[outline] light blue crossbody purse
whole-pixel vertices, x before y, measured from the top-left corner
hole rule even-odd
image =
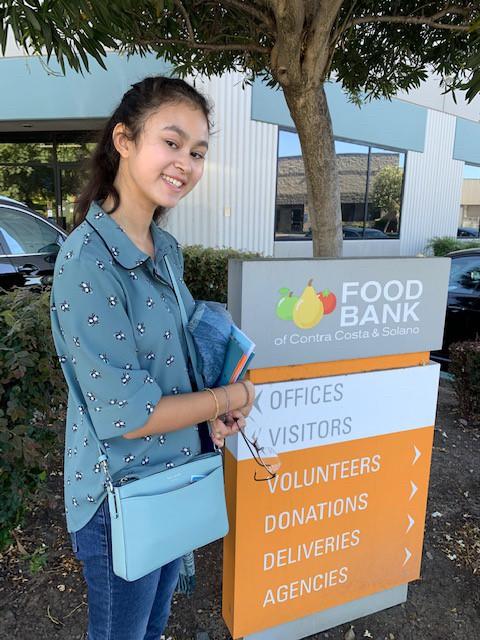
[[[129,469],[128,475],[118,479],[111,477],[108,468],[108,457],[105,449],[94,433],[101,453],[98,460],[105,475],[111,521],[113,568],[114,573],[128,581],[134,581],[188,552],[225,536],[229,530],[225,499],[222,457],[220,450],[202,454],[183,464],[167,470],[141,469]],[[180,308],[182,323],[198,390],[205,388],[197,372],[195,348],[187,327],[187,316],[174,274],[166,255],[165,261]]]

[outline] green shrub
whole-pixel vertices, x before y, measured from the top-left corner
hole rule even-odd
[[[260,258],[259,254],[242,252],[231,249],[217,249],[205,248],[199,245],[193,245],[182,248],[185,262],[184,279],[194,298],[198,300],[210,300],[225,303],[227,302],[228,274],[228,262],[229,258],[246,259]]]
[[[434,237],[427,245],[427,249],[432,249],[435,256],[440,257],[447,255],[449,252],[464,249],[480,247],[480,240],[464,241],[451,237],[446,236],[444,237]]]
[[[49,307],[49,291],[42,292],[25,289],[18,289],[0,296],[0,549],[8,542],[10,530],[20,522],[28,503],[46,477],[52,449],[61,450],[62,446],[59,425],[61,417],[61,405],[66,403],[66,392],[64,380],[55,352],[50,328]]]
[[[461,416],[474,423],[480,424],[480,340],[475,341],[454,343],[450,347],[450,356],[451,360],[450,371],[454,376],[454,388],[458,401],[459,409]]]

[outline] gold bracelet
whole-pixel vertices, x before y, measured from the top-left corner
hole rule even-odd
[[[246,392],[247,400],[246,405],[243,406],[250,404],[250,393],[248,387],[245,382],[246,381],[241,380],[237,381],[243,386]]]
[[[217,419],[220,412],[219,409],[219,404],[216,395],[212,389],[208,388],[204,388],[204,391],[208,391],[213,397],[215,402],[216,410],[214,417],[210,419],[211,423]]]
[[[219,387],[224,391],[226,398],[226,403],[225,414],[228,414],[230,409],[230,400],[228,392],[226,387],[224,386]]]

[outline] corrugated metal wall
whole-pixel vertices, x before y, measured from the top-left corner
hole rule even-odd
[[[426,243],[434,236],[456,236],[463,178],[464,163],[452,159],[455,136],[456,117],[429,109],[424,153],[408,152],[400,237],[401,255],[414,255],[425,250]]]
[[[166,228],[175,235],[181,244],[200,244],[213,247],[228,247],[259,252],[268,255],[273,255],[274,218],[275,202],[277,154],[277,126],[250,120],[251,106],[251,90],[249,86],[242,88],[242,74],[230,73],[219,77],[197,80],[196,87],[213,100],[215,110],[213,116],[214,123],[204,176],[196,187],[169,215]]]

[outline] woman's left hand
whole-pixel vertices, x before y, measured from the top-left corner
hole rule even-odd
[[[211,422],[212,428],[212,432],[211,437],[214,444],[218,447],[223,447],[224,445],[225,437],[231,436],[238,432],[240,428],[244,428],[246,424],[245,418],[240,410],[234,410],[223,416],[222,416]]]

